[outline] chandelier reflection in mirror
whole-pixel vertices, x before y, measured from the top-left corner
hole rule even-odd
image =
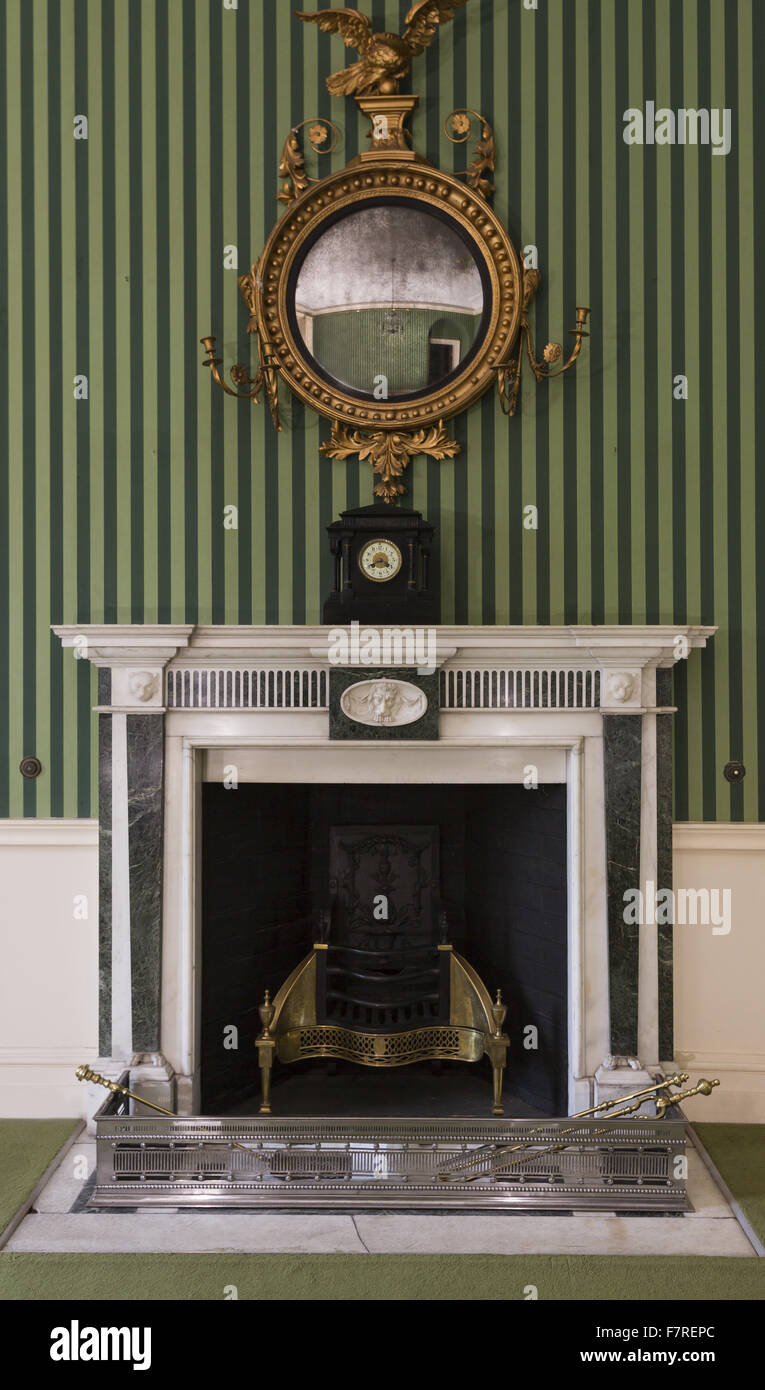
[[[360,63],[328,78],[329,91],[346,92],[348,74],[362,74],[353,89],[357,106],[371,121],[370,146],[343,168],[320,180],[307,175],[300,136],[306,128],[312,153],[330,152],[337,142],[337,128],[320,117],[303,121],[289,132],[281,156],[279,201],[286,206],[258,261],[239,280],[259,358],[255,374],[237,363],[224,379],[212,335],[202,339],[212,377],[225,392],[257,403],[263,390],[276,428],[280,431],[279,384],[331,421],[331,437],[319,447],[327,457],[369,459],[376,476],[375,495],[391,503],[407,491],[401,479],[410,459],[421,453],[435,459],[453,458],[460,450],[444,423],[465,410],[494,385],[504,414],[516,413],[524,356],[538,382],[564,374],[580,356],[589,310],[578,306],[571,354],[564,362],[562,345],[548,342],[539,361],[535,358],[528,315],[541,281],[539,270],[525,266],[489,201],[494,191],[495,147],[491,126],[480,112],[463,107],[447,116],[443,132],[454,145],[467,142],[476,121],[480,131],[472,161],[463,173],[445,173],[413,150],[406,122],[418,105],[418,96],[398,93],[411,56],[422,52],[458,6],[454,0],[417,0],[407,15],[403,36],[374,35],[369,17],[348,8],[298,16],[344,38],[363,55]],[[395,47],[395,72],[385,67]]]
[[[391,261],[391,304],[389,309],[385,311],[383,315],[382,330],[383,334],[391,336],[403,334],[403,322],[400,312],[396,309],[395,292],[395,256]]]

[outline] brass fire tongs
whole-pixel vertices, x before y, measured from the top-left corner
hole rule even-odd
[[[607,1100],[590,1109],[575,1113],[570,1118],[582,1118],[624,1106],[629,1101],[634,1102],[625,1108],[617,1110],[612,1119],[631,1114],[640,1109],[645,1100],[655,1094],[656,1098],[657,1119],[663,1118],[669,1108],[697,1094],[710,1095],[714,1087],[720,1085],[719,1078],[711,1081],[702,1078],[696,1087],[673,1095],[667,1093],[667,1087],[680,1085],[689,1079],[688,1073],[677,1073],[671,1077],[643,1090]],[[459,1164],[439,1172],[439,1178],[445,1182],[462,1172],[488,1160],[501,1158],[505,1155],[534,1148],[533,1142],[524,1142],[497,1149],[485,1145]],[[492,1174],[524,1161],[526,1157],[537,1157],[565,1149],[569,1144],[561,1143],[536,1150],[533,1155],[522,1154],[490,1170]],[[487,1175],[483,1173],[473,1173],[461,1180],[471,1182]],[[608,1133],[609,1126],[591,1131],[592,1137]],[[563,1134],[571,1133],[580,1127],[571,1125],[560,1132]],[[528,1133],[537,1133],[546,1127],[540,1124]]]

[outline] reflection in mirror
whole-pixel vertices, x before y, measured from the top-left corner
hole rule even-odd
[[[440,216],[411,207],[381,205],[353,211],[320,234],[301,263],[295,289],[295,316],[304,345],[324,373],[339,385],[378,399],[426,392],[439,384],[463,362],[476,341],[484,308],[483,288],[477,261],[468,244]]]

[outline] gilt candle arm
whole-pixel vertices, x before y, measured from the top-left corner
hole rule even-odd
[[[577,317],[575,329],[570,331],[575,338],[575,343],[569,358],[564,365],[553,371],[552,364],[560,359],[562,352],[561,344],[552,342],[547,344],[541,361],[535,360],[531,339],[531,332],[528,315],[530,306],[540,284],[540,272],[533,268],[525,268],[522,275],[520,326],[518,337],[513,354],[493,364],[497,377],[497,386],[501,409],[506,416],[514,415],[519,394],[524,346],[532,370],[538,381],[550,380],[561,375],[571,367],[580,354],[583,339],[589,336],[585,329],[589,311],[588,307],[578,306],[576,312]]]
[[[536,361],[532,353],[530,330],[527,318],[523,324],[522,331],[525,335],[528,359],[537,380],[549,380],[561,375],[573,365],[579,355],[583,339],[590,336],[584,329],[590,311],[588,307],[576,306],[577,321],[575,329],[569,331],[575,338],[575,343],[567,362],[555,371],[549,370],[552,363],[557,362],[562,354],[562,346],[558,343],[548,343],[545,348],[542,361]]]
[[[202,365],[209,367],[212,375],[216,382],[227,394],[240,399],[250,399],[255,403],[259,403],[259,394],[263,384],[262,371],[259,369],[255,377],[250,377],[241,364],[236,364],[230,368],[230,374],[235,383],[242,385],[248,384],[254,389],[241,391],[234,390],[226,382],[219,370],[223,362],[222,358],[215,356],[215,337],[207,336],[200,340],[207,354],[207,359],[203,360]]]

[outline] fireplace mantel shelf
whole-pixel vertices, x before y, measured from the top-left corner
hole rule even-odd
[[[677,648],[687,642],[686,652],[704,646],[717,630],[715,626],[689,625],[606,624],[602,625],[521,625],[505,626],[441,625],[436,628],[436,665],[479,661],[491,664],[521,663],[542,664],[561,662],[574,666],[590,662],[606,668],[625,663],[634,668],[671,667],[684,653]],[[269,663],[308,661],[327,664],[332,641],[331,635],[348,629],[306,625],[72,624],[53,626],[64,647],[75,648],[97,666],[133,665],[144,662],[155,667],[175,663],[194,665],[210,661],[235,663],[246,659]],[[360,633],[371,629],[365,624]]]

